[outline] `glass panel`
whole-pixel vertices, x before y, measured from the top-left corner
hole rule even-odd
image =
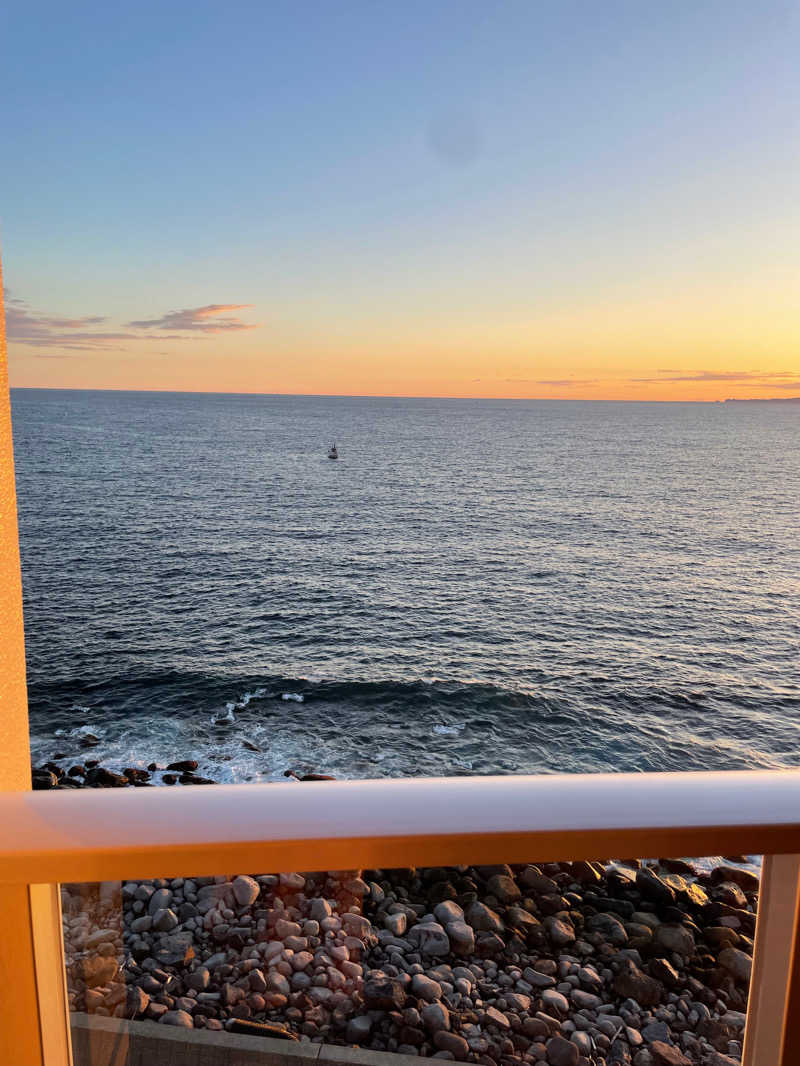
[[[740,1059],[758,899],[758,864],[740,857],[726,860],[573,863],[218,876],[63,886],[64,931],[76,1066],[102,1066],[124,1043],[149,1061],[198,1063],[202,1046],[216,1047],[214,1064],[276,1061],[290,1042],[298,1055],[304,1043],[316,1062],[343,1061],[343,1045],[370,1049],[371,1058],[352,1061],[379,1062],[381,1053],[491,1064],[548,1063],[552,1066],[586,1066],[590,1063],[707,1063],[711,1052]],[[185,1061],[175,1049],[175,1038],[187,1044]],[[119,1019],[137,1020],[121,1032]],[[159,1040],[170,1041],[170,1059]]]

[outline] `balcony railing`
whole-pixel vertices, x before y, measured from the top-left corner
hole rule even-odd
[[[18,1050],[2,1060],[17,1066],[67,1066],[70,1060],[57,882],[99,881],[255,870],[292,870],[531,862],[603,858],[610,856],[713,855],[740,852],[765,854],[744,1054],[745,1066],[785,1066],[800,1061],[797,961],[794,953],[800,849],[800,771],[622,775],[618,774],[394,780],[65,792],[0,793],[0,889],[5,900],[27,892],[38,994],[30,1002],[27,1030],[39,1036],[25,1056]],[[25,950],[26,930],[16,930],[18,950]]]

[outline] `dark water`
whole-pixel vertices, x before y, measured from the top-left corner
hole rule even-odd
[[[800,550],[798,546],[800,406],[518,402],[15,391],[13,399],[34,754],[79,753],[81,730],[101,738],[95,757],[132,764],[196,753],[209,775],[232,780],[278,777],[286,767],[323,769],[341,776],[767,767],[800,765]],[[341,451],[338,463],[324,457],[334,436]]]

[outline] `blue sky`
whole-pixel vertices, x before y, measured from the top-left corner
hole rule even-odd
[[[554,340],[553,318],[584,321],[592,308],[653,307],[669,292],[688,325],[702,306],[742,305],[742,292],[775,321],[796,282],[800,5],[739,3],[233,3],[109,4],[12,3],[0,12],[0,82],[4,101],[0,218],[6,285],[34,314],[103,318],[116,329],[178,310],[232,304],[253,306],[241,319],[259,328],[230,332],[222,359],[261,366],[259,388],[308,355],[311,383],[315,361],[357,351],[392,365],[398,347],[449,343],[445,372],[452,374],[462,335],[483,339],[465,374],[511,350],[529,350],[533,374],[572,357],[577,343]],[[107,375],[116,357],[108,353],[50,365],[47,374]],[[13,344],[11,369],[41,379],[40,347]],[[701,330],[684,355],[694,366],[725,359]],[[596,356],[598,374],[635,371],[628,363],[612,364],[610,340]],[[788,339],[772,359],[777,371],[798,365]],[[207,336],[202,336],[203,373],[213,374]],[[146,374],[161,372],[134,342]],[[579,358],[564,373],[590,373]],[[742,352],[731,352],[729,364],[744,367]],[[798,340],[793,318],[783,333]]]

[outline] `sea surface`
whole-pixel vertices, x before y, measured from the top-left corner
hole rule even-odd
[[[196,756],[202,774],[231,781],[278,779],[287,768],[355,778],[386,775],[723,769],[800,766],[800,405],[599,403],[295,397],[16,390],[12,394],[34,759],[90,756],[81,739],[89,732],[100,740],[90,754],[113,767]],[[341,459],[325,458],[335,438]]]

